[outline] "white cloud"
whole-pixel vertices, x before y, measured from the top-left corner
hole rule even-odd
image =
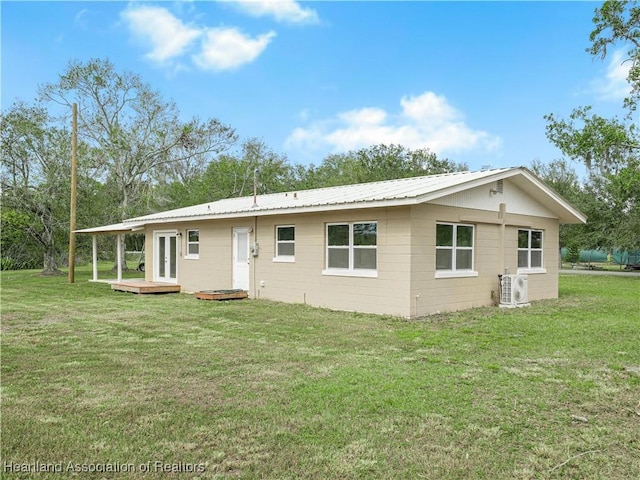
[[[319,23],[319,16],[315,10],[301,7],[297,1],[293,0],[237,0],[237,4],[239,8],[250,15],[257,17],[266,16],[272,16],[279,22],[301,24],[315,24]]]
[[[195,4],[195,0],[176,0],[171,3],[172,10],[182,14],[187,13],[194,13],[196,10]]]
[[[77,27],[82,29],[86,29],[88,25],[87,17],[90,11],[86,8],[84,8],[79,11],[78,11],[74,17],[74,23]]]
[[[613,53],[609,62],[606,68],[606,72],[602,78],[595,79],[591,81],[589,92],[595,95],[599,100],[612,101],[620,101],[629,95],[631,87],[627,79],[631,65],[630,61],[625,62],[624,51],[619,49]]]
[[[121,12],[121,17],[134,37],[140,40],[149,50],[144,57],[160,65],[171,68],[174,72],[186,69],[178,60],[190,53],[191,59],[196,66],[204,70],[215,71],[230,70],[255,60],[265,49],[276,34],[272,31],[253,38],[246,35],[236,28],[212,28],[187,24],[164,7],[134,5],[127,8]],[[180,3],[178,10],[182,11],[191,7],[190,3]],[[202,39],[199,44],[195,42],[198,38]]]
[[[121,18],[125,21],[133,35],[143,41],[150,47],[150,51],[146,54],[147,58],[158,63],[164,63],[171,59],[183,55],[193,41],[202,35],[202,30],[185,24],[179,19],[170,13],[166,8],[149,6],[127,8],[121,12]]]
[[[436,94],[432,92],[426,92],[417,97],[403,97],[400,102],[405,116],[425,125],[430,124],[434,125],[442,122],[454,120],[461,115],[447,102],[445,97]]]
[[[387,113],[380,108],[368,107],[369,108],[364,108],[345,112],[338,114],[338,118],[348,124],[368,126],[374,126],[383,122],[384,122],[387,117]]]
[[[498,150],[502,143],[501,139],[484,131],[470,128],[464,121],[463,114],[450,104],[444,96],[440,96],[432,92],[426,92],[418,96],[404,96],[400,101],[400,112],[392,114],[378,107],[367,107],[339,113],[332,119],[315,122],[309,126],[297,128],[290,134],[285,143],[287,148],[305,151],[327,148],[334,152],[343,152],[382,143],[389,144],[399,144],[412,149],[427,148],[439,154],[467,151],[490,152]]]
[[[275,32],[271,32],[261,35],[256,38],[251,38],[245,35],[236,28],[212,28],[207,31],[205,36],[202,41],[202,48],[201,52],[192,56],[194,63],[204,70],[227,70],[236,68],[246,63],[252,62],[261,54],[270,42],[272,38],[276,36]]]

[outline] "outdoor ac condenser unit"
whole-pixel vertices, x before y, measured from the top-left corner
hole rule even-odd
[[[526,275],[502,275],[500,278],[500,306],[504,307],[524,306],[528,305],[528,279]]]

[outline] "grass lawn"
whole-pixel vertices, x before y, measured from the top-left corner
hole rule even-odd
[[[1,478],[74,478],[413,479],[640,479],[640,278],[570,275],[560,277],[560,298],[519,309],[483,308],[411,321],[390,317],[337,312],[265,301],[208,302],[183,294],[144,296],[112,292],[108,285],[88,283],[89,271],[78,272],[73,286],[64,278],[41,278],[32,272],[1,272],[2,317],[1,360],[2,425]]]

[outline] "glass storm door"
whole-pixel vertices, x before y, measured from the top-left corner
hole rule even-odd
[[[232,288],[249,291],[250,275],[249,228],[245,227],[233,228],[233,257]]]
[[[156,253],[154,273],[154,281],[172,283],[177,283],[177,234],[174,232],[157,232],[155,235],[155,249]]]

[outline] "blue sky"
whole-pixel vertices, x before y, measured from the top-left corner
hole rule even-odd
[[[627,89],[625,66],[615,53],[602,62],[586,54],[594,11],[600,2],[299,2],[284,0],[260,2],[215,1],[139,2],[1,2],[2,108],[8,108],[15,99],[32,100],[41,83],[54,82],[71,59],[109,58],[119,70],[133,70],[168,100],[174,99],[185,119],[215,117],[235,128],[242,139],[258,138],[294,163],[319,164],[326,155],[382,143],[402,144],[412,149],[429,148],[440,156],[468,164],[471,169],[527,165],[536,158],[546,163],[562,156],[546,139],[544,115],[552,112],[566,118],[574,107],[588,104],[605,117],[618,114]]]

